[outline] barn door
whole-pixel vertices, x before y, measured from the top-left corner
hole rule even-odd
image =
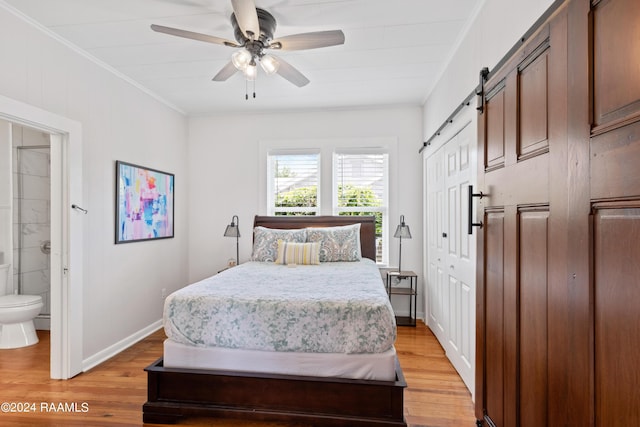
[[[475,351],[475,237],[467,234],[468,206],[467,191],[468,185],[475,183],[476,145],[476,133],[475,120],[463,120],[458,121],[464,126],[440,148],[426,159],[427,214],[427,292],[428,324],[445,350],[448,357],[469,389],[474,393]],[[469,116],[471,109],[464,113]]]
[[[637,68],[640,39],[638,32],[640,4],[637,0],[572,0],[560,4],[498,71],[493,69],[486,83],[479,122],[478,189],[487,195],[478,201],[484,226],[478,231],[476,416],[481,424],[492,426],[640,426],[638,359],[640,336],[640,289],[638,285],[640,240],[640,84]]]
[[[550,202],[551,152],[566,139],[562,130],[566,123],[562,114],[567,99],[561,95],[566,91],[566,31],[555,19],[545,25],[499,70],[494,70],[485,86],[482,112],[479,116],[478,188],[485,196],[474,201],[479,205],[477,221],[483,221],[483,227],[478,230],[478,286],[476,415],[490,425],[500,427],[548,425],[548,310],[549,266],[551,255],[551,224],[555,214]]]
[[[640,426],[640,371],[638,365],[640,349],[640,80],[637,74],[640,55],[640,3],[636,0],[602,0],[592,2],[592,68],[593,110],[590,146],[590,174],[593,223],[593,258],[594,280],[593,286],[594,328],[594,378],[595,426],[613,427]]]

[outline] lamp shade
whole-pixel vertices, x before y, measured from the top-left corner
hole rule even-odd
[[[227,225],[224,234],[225,237],[240,237],[238,217],[234,215],[232,219],[232,220],[231,224]]]
[[[229,224],[231,225],[227,225],[224,235],[226,237],[240,237],[240,235],[239,230],[237,226],[233,224]]]
[[[394,235],[395,238],[400,238],[411,239],[412,237],[410,231],[409,226],[405,224],[403,215],[401,215],[400,219],[400,223],[397,227],[395,232]]]
[[[237,69],[241,71],[244,71],[251,61],[252,56],[245,48],[236,52],[232,56],[232,62]]]
[[[251,61],[246,67],[243,71],[245,77],[247,81],[255,81],[257,74],[257,67],[255,61],[251,60]]]
[[[276,72],[279,68],[279,62],[271,55],[265,55],[260,59],[260,64],[262,68],[265,72],[266,74],[270,75]]]

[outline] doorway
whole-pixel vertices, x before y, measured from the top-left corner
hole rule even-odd
[[[50,266],[51,283],[50,316],[51,353],[50,364],[50,377],[56,379],[69,379],[82,371],[82,293],[83,271],[82,253],[83,249],[83,222],[82,213],[71,209],[72,203],[82,206],[82,158],[81,125],[77,122],[24,103],[0,96],[0,131],[3,137],[10,141],[12,125],[25,126],[50,134],[51,189],[50,214],[51,225]]]
[[[12,124],[13,180],[13,200],[12,204],[14,221],[13,242],[13,258],[14,292],[23,295],[36,295],[42,297],[43,307],[34,321],[37,330],[50,330],[50,301],[51,297],[50,272],[50,251],[51,247],[50,228],[50,216],[49,212],[51,187],[50,174],[50,153],[49,134],[32,130],[26,127]]]

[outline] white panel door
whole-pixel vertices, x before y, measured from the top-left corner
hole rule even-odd
[[[475,163],[475,128],[468,124],[454,139],[444,146],[446,168],[445,179],[445,189],[447,196],[446,216],[447,220],[445,231],[447,244],[447,277],[449,297],[448,302],[449,325],[448,340],[444,345],[450,360],[470,389],[474,389],[475,313],[475,244],[474,235],[468,235],[468,188],[476,174],[472,174]]]
[[[445,201],[444,188],[445,169],[444,164],[444,151],[441,149],[427,159],[426,165],[427,181],[427,215],[429,219],[426,224],[428,256],[426,269],[427,281],[427,309],[428,316],[427,323],[440,342],[445,342],[447,338],[447,317],[444,308],[448,305],[445,300],[448,295],[446,291],[446,256],[445,239],[443,235],[446,219],[444,205]]]
[[[468,214],[468,186],[475,183],[476,142],[475,123],[471,121],[426,160],[426,200],[427,259],[425,267],[427,278],[428,324],[445,350],[448,357],[469,389],[473,394],[474,389],[475,347],[475,236],[467,234]]]

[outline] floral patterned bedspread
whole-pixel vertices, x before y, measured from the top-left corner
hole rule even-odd
[[[374,262],[368,259],[357,262],[334,262],[317,265],[299,265],[294,267],[262,262],[248,262],[176,291],[165,300],[164,313],[164,326],[167,336],[175,342],[202,347],[211,346],[269,351],[331,353],[376,353],[386,351],[394,344],[396,336],[395,318],[378,269]]]

